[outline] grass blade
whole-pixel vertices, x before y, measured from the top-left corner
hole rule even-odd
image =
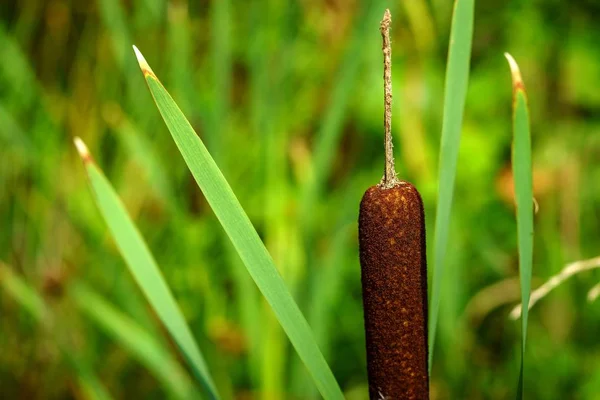
[[[48,313],[48,311],[45,303],[41,296],[22,278],[13,272],[11,267],[0,261],[0,286],[4,291],[7,294],[35,319],[38,322],[42,322]]]
[[[26,282],[17,275],[11,271],[9,267],[0,262],[0,286],[32,316],[35,320],[39,322],[43,320],[48,312],[44,300]]]
[[[77,358],[74,357],[70,354],[69,349],[63,349],[63,352],[69,363],[77,372],[78,382],[84,395],[83,398],[90,400],[110,400],[112,397],[102,383],[88,365]]]
[[[221,157],[223,149],[224,139],[228,129],[227,125],[230,103],[232,67],[231,48],[231,5],[229,0],[212,1],[210,10],[211,18],[211,53],[213,88],[211,105],[213,109],[211,115],[211,128],[206,137],[208,147],[215,156]]]
[[[23,279],[18,275],[12,272],[10,267],[0,262],[0,286],[34,318],[39,324],[45,324],[50,316],[50,311],[41,295]],[[54,338],[58,347],[65,358],[68,364],[74,371],[77,377],[79,386],[83,394],[85,399],[94,400],[110,400],[112,397],[93,371],[88,362],[74,352],[72,347],[64,344],[55,333]]]
[[[297,306],[265,247],[252,224],[223,175],[198,136],[174,101],[155,75],[137,48],[134,47],[140,66],[153,97],[164,120],[180,152],[211,207],[228,235],[250,274],[265,297],[302,360],[311,374],[320,392],[325,399],[342,399],[343,395],[315,340],[309,325]]]
[[[473,26],[474,6],[474,0],[456,0],[452,20],[445,84],[444,103],[438,178],[439,182],[438,201],[436,212],[434,243],[434,269],[432,277],[432,291],[430,303],[429,329],[428,338],[428,367],[431,374],[432,363],[440,301],[445,258],[448,241],[452,203],[458,156],[463,115],[468,83]]]
[[[518,66],[510,54],[505,53],[511,70],[513,85],[513,138],[512,161],[516,203],[520,282],[521,286],[521,304],[528,305],[530,299],[533,256],[533,234],[534,230],[533,221],[534,206],[533,199],[532,169],[531,152],[531,139],[527,101],[525,89]],[[525,306],[522,310],[521,320],[522,324],[521,361],[517,398],[521,399],[523,395],[524,358],[525,352],[529,307]]]
[[[79,284],[70,289],[69,293],[74,299],[78,307],[91,319],[111,335],[146,366],[176,398],[187,399],[194,397],[194,390],[193,385],[186,372],[165,348],[147,331],[135,321],[119,311],[100,296],[82,284]]]
[[[131,219],[118,196],[106,178],[93,161],[82,139],[76,138],[75,143],[84,163],[98,207],[131,273],[160,319],[163,323],[189,363],[195,375],[204,386],[212,398],[219,399],[215,385],[198,346],[164,278],[144,240]]]

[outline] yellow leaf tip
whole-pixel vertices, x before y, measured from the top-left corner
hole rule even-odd
[[[154,73],[147,62],[142,54],[139,50],[135,45],[133,45],[133,49],[137,59],[139,65],[145,77],[150,76],[156,77]]]
[[[92,159],[89,151],[86,145],[79,137],[75,137],[74,139],[74,143],[84,163],[90,162]]]
[[[504,55],[508,62],[511,70],[512,79],[513,83],[513,87],[514,91],[520,90],[524,90],[524,85],[520,70],[517,63],[513,57],[507,52],[505,52]]]

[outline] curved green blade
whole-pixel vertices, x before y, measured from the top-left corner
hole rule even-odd
[[[188,167],[252,277],[270,305],[292,344],[313,378],[319,391],[325,399],[343,399],[343,395],[314,338],[313,333],[290,293],[259,236],[228,183],[204,145],[179,108],[153,72],[138,49],[134,47],[135,53],[151,93],[168,128]]]
[[[98,207],[130,271],[154,310],[157,314],[189,363],[196,377],[205,388],[212,398],[219,399],[215,385],[198,346],[194,339],[181,311],[172,294],[147,245],[128,214],[120,199],[104,175],[92,159],[90,153],[81,139],[75,137],[75,143],[84,163]]]

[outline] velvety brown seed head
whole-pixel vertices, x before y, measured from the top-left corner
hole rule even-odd
[[[427,370],[427,283],[424,217],[422,201],[417,189],[408,182],[401,182],[390,190],[377,186],[369,187],[361,201],[359,217],[359,239],[367,351],[368,374],[371,399],[429,399],[429,383]]]

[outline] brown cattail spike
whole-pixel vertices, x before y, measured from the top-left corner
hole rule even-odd
[[[415,187],[409,183],[397,179],[394,168],[391,140],[391,89],[389,35],[390,14],[387,9],[381,25],[384,47],[384,78],[386,90],[385,103],[386,164],[384,177],[379,185],[369,188],[361,201],[359,219],[359,242],[367,352],[370,399],[429,399],[429,384],[427,362],[427,282],[424,215],[421,197]]]
[[[359,219],[359,242],[367,350],[368,375],[371,399],[380,399],[382,394],[387,399],[428,399],[427,342],[427,283],[424,217],[422,203],[419,193],[410,183],[401,182],[395,187],[387,190],[375,185],[368,189],[361,201]]]

